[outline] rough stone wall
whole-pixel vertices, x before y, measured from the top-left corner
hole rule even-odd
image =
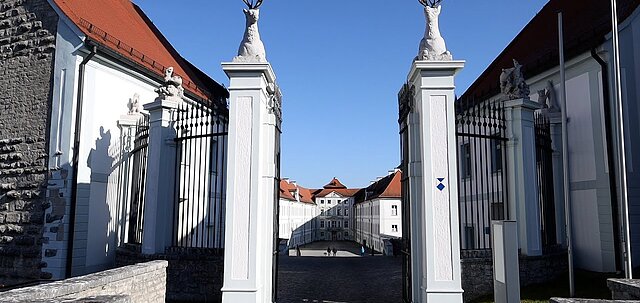
[[[169,248],[165,254],[158,254],[148,255],[142,254],[134,248],[130,247],[122,247],[117,249],[116,260],[116,265],[120,266],[153,260],[168,260],[167,277],[167,302],[221,302],[222,296],[221,290],[223,282],[223,269],[224,263],[223,258],[220,253],[212,253],[211,250]]]
[[[493,293],[493,270],[492,257],[486,253],[481,253],[472,258],[468,256],[461,259],[462,275],[462,287],[464,291],[464,301],[468,302],[480,297]],[[567,256],[565,252],[559,252],[536,257],[520,256],[519,260],[520,274],[520,285],[523,286],[534,284],[544,283],[557,278],[568,270]]]
[[[616,279],[608,279],[607,283],[608,287],[611,291],[613,299],[620,300],[640,300],[640,280]]]
[[[58,17],[46,0],[1,0],[0,5],[0,285],[11,285],[50,277],[40,271],[46,265],[41,263],[41,254],[42,238],[45,202],[44,198],[47,176],[47,140],[49,124],[54,56]]]
[[[133,265],[50,283],[8,291],[0,294],[0,302],[7,303],[50,302],[64,302],[123,303],[127,302],[136,303],[164,303],[166,296],[166,275],[167,261],[153,261],[145,263]]]

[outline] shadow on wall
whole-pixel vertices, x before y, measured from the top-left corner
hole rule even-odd
[[[78,192],[75,235],[74,240],[75,244],[74,255],[83,249],[82,244],[85,244],[86,255],[84,262],[75,260],[73,266],[80,269],[75,273],[88,273],[110,268],[115,265],[116,232],[113,220],[115,201],[111,201],[109,194],[110,178],[117,169],[117,163],[114,167],[115,157],[110,154],[110,149],[112,145],[112,137],[111,130],[106,130],[101,126],[93,148],[89,152],[86,164],[90,171],[90,184],[78,183]]]

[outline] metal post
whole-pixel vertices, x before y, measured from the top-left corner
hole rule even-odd
[[[617,9],[617,0],[611,0],[613,56],[614,86],[613,85],[616,106],[617,110],[618,136],[617,137],[619,150],[619,165],[620,191],[622,206],[622,211],[624,234],[625,277],[632,280],[632,266],[629,222],[628,197],[626,159],[626,148],[624,122],[622,93],[620,59],[619,39]]]
[[[562,12],[558,12],[558,19],[559,43],[560,67],[560,93],[562,120],[563,171],[563,185],[565,213],[565,221],[567,237],[568,262],[569,272],[569,276],[570,298],[575,296],[574,274],[573,257],[572,234],[571,209],[570,198],[569,166],[568,151],[567,109],[566,98],[566,82],[565,67],[564,48],[563,17]]]

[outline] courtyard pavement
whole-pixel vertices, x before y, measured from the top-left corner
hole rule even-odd
[[[290,251],[291,256],[280,256],[278,290],[278,303],[287,303],[314,302],[321,303],[397,303],[402,301],[401,294],[401,258],[367,254],[363,257],[360,256],[360,247],[357,243],[347,242],[316,242],[305,246],[300,246],[302,257],[295,257],[295,250]],[[327,247],[335,247],[338,252],[336,256],[325,256]]]

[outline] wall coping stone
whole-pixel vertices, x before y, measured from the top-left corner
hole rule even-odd
[[[555,297],[550,299],[550,303],[629,303],[633,302],[637,303],[639,301],[633,300],[614,300],[596,299],[592,299],[570,298],[555,298]]]
[[[51,299],[72,295],[88,289],[96,288],[117,281],[122,280],[150,272],[167,268],[169,262],[162,260],[158,260],[117,268],[87,275],[35,286],[22,288],[0,293],[0,302],[24,302],[25,298],[29,298],[29,302],[33,302],[36,300],[43,300],[43,302],[77,302],[75,301],[56,301]],[[114,302],[126,302],[124,301],[104,301],[109,303]]]

